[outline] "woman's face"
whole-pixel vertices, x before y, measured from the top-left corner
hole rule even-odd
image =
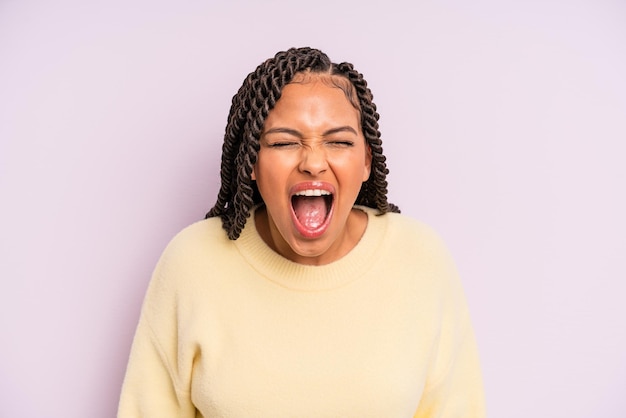
[[[332,87],[319,80],[319,76],[313,75],[301,83],[288,84],[284,87],[280,98],[266,119],[261,137],[257,163],[254,167],[253,175],[266,208],[257,212],[257,226],[262,237],[276,251],[287,258],[302,264],[326,264],[341,257],[351,250],[361,237],[367,223],[366,216],[360,211],[352,209],[362,184],[370,175],[371,153],[365,142],[361,129],[359,111],[354,108],[340,88]]]

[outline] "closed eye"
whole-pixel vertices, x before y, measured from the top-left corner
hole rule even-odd
[[[345,140],[338,140],[334,141],[329,141],[328,144],[333,146],[340,147],[350,147],[354,146],[354,142],[353,141]]]
[[[294,147],[299,145],[299,143],[295,141],[279,141],[275,142],[266,144],[269,148],[273,148],[277,149],[281,148]]]

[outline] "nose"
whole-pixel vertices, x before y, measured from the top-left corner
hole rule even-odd
[[[325,172],[328,168],[328,163],[325,150],[321,147],[303,147],[301,151],[301,157],[299,167],[300,171],[313,176],[317,176]]]

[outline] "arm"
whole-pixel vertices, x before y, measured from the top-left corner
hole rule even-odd
[[[119,404],[118,418],[196,417],[196,410],[191,400],[190,388],[191,364],[187,351],[182,347],[179,334],[178,286],[175,279],[183,274],[176,252],[176,246],[170,246],[159,260],[145,297],[139,322],[133,342]]]
[[[436,364],[433,369],[441,367],[443,371],[429,379],[424,390],[423,396],[414,417],[419,418],[481,418],[485,417],[485,411],[483,387],[475,338],[468,319],[463,333],[458,340],[454,341],[452,346],[440,347]],[[440,344],[447,345],[443,338]]]
[[[440,281],[438,317],[439,325],[439,334],[421,401],[414,416],[416,418],[484,418],[486,413],[478,350],[463,289],[453,259],[440,241],[440,249],[433,258],[434,264],[440,266],[434,270],[439,272]]]
[[[175,374],[172,363],[158,342],[146,318],[142,315],[135,335],[120,399],[118,418],[161,417],[195,417],[195,408],[191,401],[189,392],[177,386]]]

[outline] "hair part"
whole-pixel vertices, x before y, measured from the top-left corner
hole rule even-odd
[[[258,158],[259,142],[267,116],[279,100],[284,86],[290,83],[307,83],[312,75],[328,84],[341,89],[354,107],[359,111],[362,131],[366,142],[372,152],[372,168],[369,179],[363,183],[355,204],[378,209],[379,213],[400,212],[398,207],[387,201],[387,174],[386,159],[383,153],[378,123],[379,115],[373,102],[373,96],[363,76],[349,63],[334,64],[322,51],[304,46],[280,52],[260,65],[248,75],[233,98],[226,125],[221,161],[221,183],[216,202],[207,214],[206,218],[219,216],[230,240],[237,240],[254,206],[263,202],[252,176],[252,172]]]

